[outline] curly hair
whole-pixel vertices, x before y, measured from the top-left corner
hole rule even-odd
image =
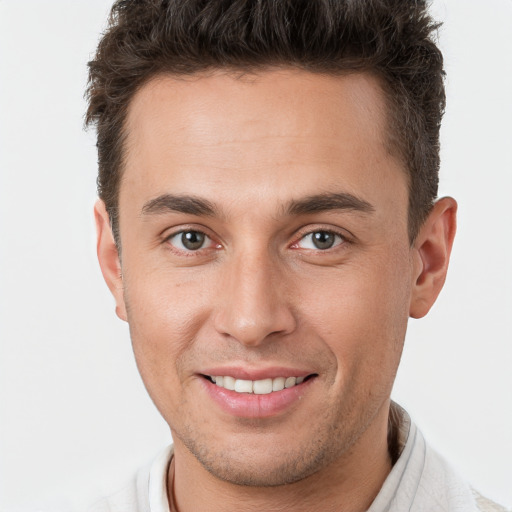
[[[338,75],[349,72],[367,72],[379,77],[387,100],[390,149],[400,157],[407,171],[409,187],[409,237],[412,243],[437,197],[439,165],[439,132],[445,104],[443,57],[436,43],[437,25],[428,13],[428,2],[424,0],[117,0],[112,7],[108,26],[99,43],[95,57],[89,62],[86,125],[96,124],[99,171],[97,183],[99,196],[105,202],[116,241],[119,245],[118,218],[118,195],[123,166],[124,127],[129,103],[138,89],[158,74],[187,75],[214,69],[256,72],[272,67],[292,67],[315,73]]]

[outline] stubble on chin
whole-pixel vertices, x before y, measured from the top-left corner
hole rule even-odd
[[[215,478],[237,486],[258,487],[276,487],[295,483],[308,478],[326,469],[334,463],[344,458],[350,458],[350,453],[377,414],[379,406],[350,423],[343,421],[343,417],[354,418],[353,414],[343,413],[335,416],[331,411],[326,411],[320,416],[316,416],[309,435],[304,437],[309,439],[299,444],[293,442],[295,437],[291,431],[288,443],[277,446],[271,433],[268,434],[268,445],[260,442],[257,449],[239,442],[224,448],[215,440],[204,433],[199,432],[190,423],[177,433],[172,427],[174,439],[179,441],[207,472]],[[254,435],[260,438],[266,434],[257,421],[247,420],[244,424],[244,429],[250,428],[249,423],[253,423]]]

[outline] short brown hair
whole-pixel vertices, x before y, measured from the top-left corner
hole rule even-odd
[[[388,99],[390,147],[403,161],[409,175],[409,237],[413,240],[429,212],[437,195],[439,163],[439,130],[445,104],[443,58],[433,38],[438,26],[427,13],[428,2],[424,0],[117,0],[112,7],[108,28],[100,41],[94,60],[89,62],[88,105],[86,124],[96,124],[99,168],[97,192],[106,205],[116,241],[119,245],[118,220],[118,195],[123,163],[124,126],[129,103],[137,90],[157,74],[188,75],[212,69],[257,71],[272,67],[293,67],[317,73],[339,74],[349,72],[370,72],[379,78]]]

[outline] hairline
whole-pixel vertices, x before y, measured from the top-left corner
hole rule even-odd
[[[108,208],[109,219],[114,239],[119,252],[121,251],[121,243],[119,225],[119,199],[121,186],[123,181],[126,159],[128,153],[127,142],[129,137],[128,124],[129,115],[135,96],[144,88],[155,82],[169,78],[180,80],[208,78],[217,74],[229,76],[240,80],[270,72],[291,70],[333,77],[340,77],[356,74],[369,76],[374,78],[382,95],[384,109],[383,113],[384,119],[382,142],[389,155],[397,160],[405,175],[408,194],[407,224],[409,232],[410,244],[413,244],[417,231],[411,232],[412,213],[411,196],[412,176],[401,143],[401,137],[397,132],[399,128],[396,124],[396,111],[399,107],[394,100],[393,94],[384,74],[375,67],[360,67],[332,69],[321,69],[320,67],[306,66],[299,64],[278,63],[274,64],[264,64],[229,66],[212,65],[195,71],[158,70],[150,74],[135,87],[127,103],[119,112],[121,119],[118,141],[119,152],[117,185],[112,207]]]

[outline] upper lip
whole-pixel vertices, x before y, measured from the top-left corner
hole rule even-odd
[[[257,368],[252,368],[237,366],[224,366],[222,367],[214,367],[202,370],[200,374],[207,376],[230,376],[236,379],[251,380],[261,380],[270,378],[285,377],[305,377],[316,372],[296,368],[272,366],[273,367]]]

